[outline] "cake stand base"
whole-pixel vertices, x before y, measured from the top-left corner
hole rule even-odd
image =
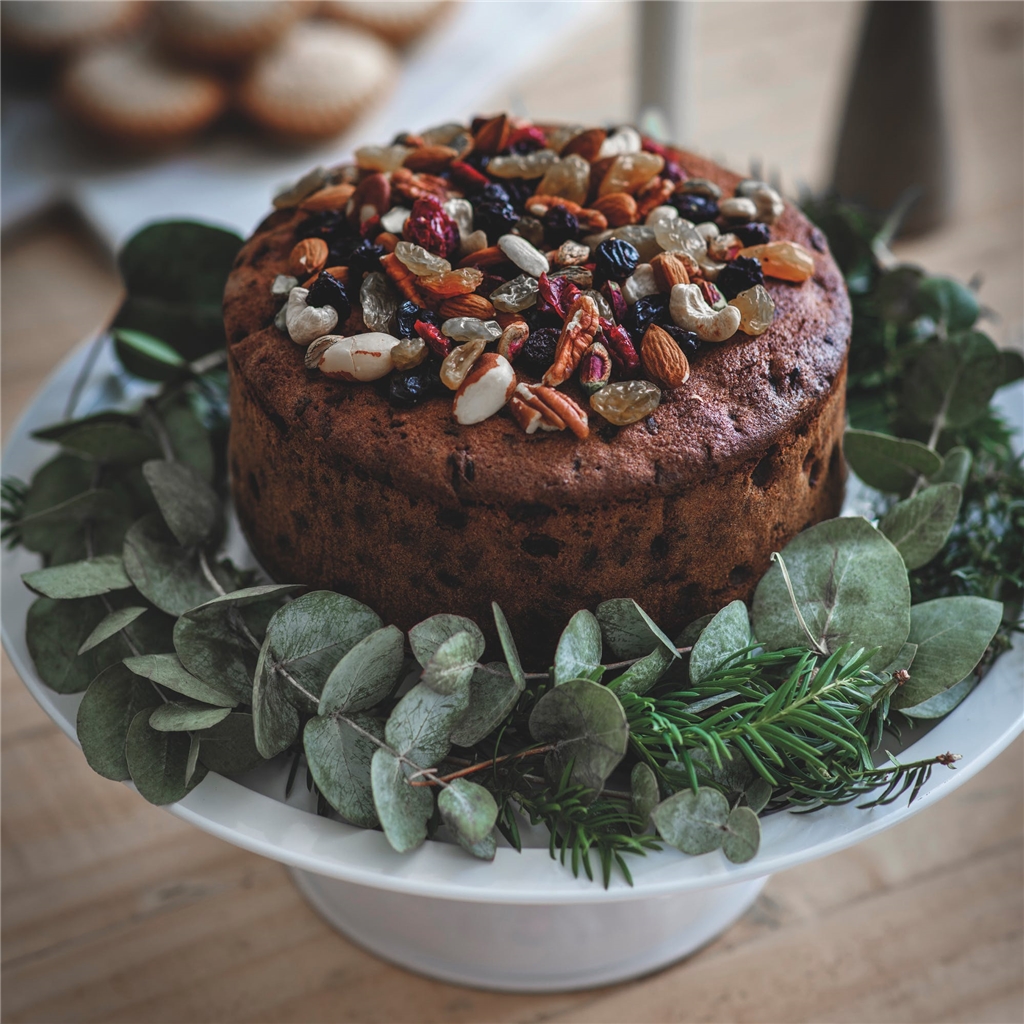
[[[456,984],[499,991],[546,992],[589,988],[628,980],[659,969],[690,954],[729,927],[753,904],[768,878],[642,900],[538,905],[458,901],[388,892],[292,868],[296,885],[322,917],[348,938],[382,958],[419,973]]]

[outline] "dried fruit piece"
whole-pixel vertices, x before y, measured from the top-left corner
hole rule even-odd
[[[459,387],[453,403],[453,417],[461,424],[466,425],[482,422],[500,410],[507,402],[515,390],[516,378],[511,364],[502,356],[494,352],[485,352],[476,362]]]
[[[592,287],[593,283],[593,274],[591,270],[584,266],[568,266],[555,271],[550,272],[548,276],[553,280],[563,278],[571,282],[581,289],[588,289]]]
[[[441,200],[431,195],[425,195],[415,200],[410,216],[406,222],[403,231],[408,240],[441,257],[446,258],[457,251],[459,246],[459,233],[457,224],[445,211]]]
[[[815,267],[813,254],[797,243],[789,241],[779,241],[745,248],[738,253],[739,257],[751,257],[759,260],[765,275],[778,279],[795,282],[801,282],[813,276]]]
[[[421,320],[417,320],[414,325],[414,331],[427,345],[433,353],[443,359],[449,354],[453,347],[451,341],[444,336],[437,325]]]
[[[318,369],[328,377],[353,381],[369,382],[386,376],[394,368],[391,353],[400,340],[389,335],[377,332],[372,332],[337,339],[335,343],[324,349],[319,360]]]
[[[523,320],[516,320],[504,328],[498,341],[497,352],[506,358],[509,362],[513,362],[524,346],[530,334],[529,325]]]
[[[573,240],[567,240],[560,245],[555,255],[554,260],[555,265],[559,267],[575,266],[584,263],[589,259],[591,250],[588,246]]]
[[[306,278],[309,274],[319,272],[326,264],[329,252],[329,247],[324,239],[318,237],[304,238],[296,243],[289,256],[289,267],[295,277]]]
[[[658,245],[665,251],[680,252],[685,252],[697,261],[706,255],[707,247],[706,241],[700,233],[696,231],[691,223],[681,218],[673,220],[662,221],[654,225],[653,230]]]
[[[394,252],[396,257],[417,276],[435,275],[449,272],[451,268],[449,261],[433,254],[421,246],[408,241],[402,240],[396,244]]]
[[[390,377],[388,390],[390,403],[401,408],[412,408],[431,396],[445,390],[432,366],[423,365],[401,373],[395,373]]]
[[[612,192],[597,198],[592,207],[602,213],[611,227],[619,227],[636,222],[638,211],[637,202],[632,195],[625,192]]]
[[[739,330],[750,336],[758,336],[764,333],[773,322],[775,311],[775,305],[771,296],[763,285],[759,284],[752,288],[738,294],[728,303],[740,311],[741,317]]]
[[[483,283],[484,277],[483,272],[477,268],[467,267],[445,273],[427,275],[418,279],[417,284],[421,291],[430,298],[438,302],[450,297],[472,293]]]
[[[391,351],[392,360],[395,369],[403,371],[415,368],[424,362],[430,353],[427,345],[422,338],[418,337],[403,338]]]
[[[389,334],[394,332],[395,316],[399,304],[398,299],[385,274],[378,271],[366,275],[360,289],[360,304],[364,323],[371,331]]]
[[[472,204],[465,198],[455,197],[445,201],[443,205],[444,210],[455,222],[459,231],[460,239],[464,242],[467,236],[473,232],[474,214]]]
[[[536,278],[523,274],[505,283],[491,293],[489,297],[496,310],[512,313],[519,312],[536,304],[539,289],[538,282]]]
[[[579,372],[580,385],[588,395],[594,394],[609,382],[612,368],[612,360],[606,347],[600,341],[594,341],[584,353],[580,363]]]
[[[633,192],[659,174],[665,165],[664,158],[657,154],[640,151],[623,153],[616,156],[600,184],[598,191],[599,197],[616,192]]]
[[[565,277],[552,277],[544,273],[539,279],[539,291],[538,310],[542,312],[553,312],[564,322],[568,315],[568,311],[579,295],[579,288],[569,279]]]
[[[676,192],[683,194],[694,194],[717,200],[722,194],[722,190],[716,183],[704,178],[690,178],[676,185]]]
[[[389,146],[369,146],[361,147],[355,151],[356,165],[362,169],[381,172],[390,172],[400,168],[411,151],[410,147],[402,145],[393,145]]]
[[[598,306],[592,297],[581,294],[570,308],[557,345],[553,363],[544,374],[543,383],[552,386],[557,386],[567,380],[576,369],[583,354],[591,344],[600,325]]]
[[[453,296],[444,300],[439,307],[439,313],[446,319],[457,317],[473,317],[483,320],[488,320],[494,317],[495,309],[492,303],[483,296],[475,294]]]
[[[641,346],[641,360],[645,371],[657,383],[666,388],[671,389],[679,387],[688,379],[690,372],[688,359],[671,335],[656,324],[651,324],[644,335]]]
[[[536,190],[540,194],[562,197],[579,204],[584,203],[589,189],[590,165],[584,157],[573,153],[552,164],[545,173]]]
[[[640,256],[636,247],[623,239],[613,237],[599,244],[595,252],[595,269],[601,277],[621,282],[634,273],[640,261]]]
[[[628,425],[645,418],[655,411],[661,400],[661,391],[655,384],[644,380],[633,380],[609,384],[590,397],[590,407],[612,424],[620,426]]]
[[[662,249],[659,245],[653,228],[643,225],[633,224],[614,229],[610,237],[627,242],[637,250],[641,262],[648,262]]]
[[[456,317],[445,320],[440,329],[444,335],[459,343],[481,340],[486,344],[496,340],[502,336],[502,328],[494,320],[486,321],[471,317]]]
[[[487,339],[479,338],[467,342],[453,349],[443,361],[440,371],[440,378],[443,384],[451,390],[456,391],[460,386],[474,364],[483,353],[486,347]]]
[[[707,251],[710,258],[717,261],[728,262],[736,258],[739,251],[743,248],[743,244],[738,236],[731,232],[721,233],[707,240]]]
[[[619,284],[614,281],[606,281],[601,285],[600,292],[611,310],[611,318],[620,323],[627,315],[627,304]]]
[[[668,202],[673,194],[674,182],[666,178],[655,178],[636,193],[637,211],[637,221],[646,218],[651,211]]]
[[[517,235],[505,234],[498,239],[498,246],[511,262],[526,273],[534,277],[539,277],[549,271],[549,263],[545,256],[534,247],[529,241]]]
[[[715,278],[719,291],[729,300],[739,293],[764,282],[764,274],[759,260],[755,258],[743,257],[737,257],[734,261],[722,267]]]
[[[558,162],[558,155],[549,149],[542,149],[529,153],[493,157],[486,168],[491,175],[501,178],[522,179],[542,178],[548,170]]]

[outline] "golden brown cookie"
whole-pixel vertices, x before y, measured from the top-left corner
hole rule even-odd
[[[76,119],[107,137],[129,145],[158,146],[178,141],[196,133],[213,121],[225,109],[227,98],[224,86],[214,77],[166,64],[150,47],[137,43],[106,44],[78,55],[66,69],[61,85],[61,101]]]
[[[254,122],[280,136],[299,140],[329,137],[340,132],[372,102],[389,89],[397,74],[397,60],[392,50],[374,36],[360,30],[327,22],[305,22],[293,26],[276,47],[257,58],[239,88],[239,104]]]
[[[323,13],[338,20],[365,28],[396,46],[403,46],[428,29],[452,6],[452,0],[324,0],[322,7]]]
[[[147,4],[138,0],[6,0],[0,7],[0,24],[4,48],[11,51],[48,56],[58,55],[98,41],[121,35],[137,27],[147,14]]]

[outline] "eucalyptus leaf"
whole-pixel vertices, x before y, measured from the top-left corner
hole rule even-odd
[[[456,722],[450,734],[451,743],[462,747],[472,747],[490,735],[510,713],[518,701],[521,692],[505,663],[496,662],[477,666],[473,673],[469,687],[468,705]]]
[[[922,703],[960,682],[972,673],[983,656],[1002,619],[1002,603],[970,595],[937,599],[916,605],[912,608],[909,641],[917,644],[909,681],[893,694],[891,706],[897,709],[908,708]]]
[[[268,624],[266,636],[271,663],[284,669],[318,701],[322,688],[338,661],[361,640],[382,626],[381,618],[366,606],[348,597],[327,591],[312,591],[281,607],[273,616]],[[307,710],[315,713],[316,703]]]
[[[522,692],[526,685],[526,679],[517,648],[509,626],[502,611],[496,602],[492,602],[492,610],[496,628],[509,671],[518,691]]]
[[[911,490],[919,475],[930,477],[939,472],[943,464],[941,456],[931,448],[914,440],[902,439],[871,431],[848,429],[844,434],[843,449],[848,463],[864,483],[886,493],[902,494]]]
[[[730,798],[745,791],[754,779],[754,773],[748,762],[730,745],[731,759],[723,755],[721,766],[717,765],[714,760],[705,750],[696,748],[689,751],[689,755],[694,765],[699,781],[713,783],[723,791]],[[685,767],[680,763],[679,767],[685,771]]]
[[[238,703],[234,696],[225,690],[199,679],[184,669],[176,655],[172,654],[147,654],[125,658],[124,663],[129,670],[140,676],[183,695],[214,706],[232,708]]]
[[[968,448],[961,446],[956,446],[945,453],[942,469],[929,479],[932,484],[947,483],[955,483],[964,489],[968,481],[973,460],[972,452]]]
[[[461,847],[475,857],[482,860],[489,861],[493,861],[496,854],[497,841],[493,831],[478,842],[473,844],[468,844],[462,839],[460,835],[456,834],[456,839]]]
[[[909,671],[912,665],[917,652],[917,644],[908,642],[903,644],[893,661],[888,664],[882,672],[890,677],[900,670]]]
[[[120,660],[128,652],[119,636],[114,636],[82,655],[78,655],[79,648],[105,616],[106,610],[100,598],[90,598],[58,601],[42,597],[35,600],[28,610],[26,624],[26,644],[40,678],[53,690],[63,694],[82,692],[101,670]]]
[[[79,656],[85,653],[130,625],[147,612],[148,608],[144,606],[127,606],[110,612],[101,620],[78,649]]]
[[[98,557],[34,571],[23,574],[22,579],[31,589],[45,597],[61,600],[96,596],[131,587],[132,583],[125,574],[121,557],[114,555],[104,555]]]
[[[725,834],[722,839],[722,850],[728,860],[734,863],[744,863],[752,859],[759,850],[761,835],[760,823],[756,812],[748,806],[738,806],[731,811],[725,825]]]
[[[917,705],[901,708],[902,714],[914,719],[931,720],[945,717],[961,703],[977,685],[978,681],[975,676],[971,675],[943,691]]]
[[[408,852],[422,844],[427,834],[426,824],[433,811],[434,805],[431,788],[426,786],[416,787],[410,785],[401,762],[387,750],[379,749],[372,755],[371,774],[374,804],[380,823],[391,846],[400,853]]]
[[[149,434],[140,428],[123,422],[91,422],[72,427],[61,433],[57,442],[66,450],[101,463],[122,464],[137,464],[153,458],[159,458],[161,453],[158,442]]]
[[[268,634],[261,648],[254,677],[252,696],[253,727],[256,747],[263,758],[270,759],[286,749],[298,738],[300,724],[294,701],[286,689],[289,685],[268,663],[270,638]]]
[[[167,381],[179,376],[186,363],[180,354],[158,338],[144,332],[125,329],[114,329],[112,333],[117,357],[128,372],[143,379],[155,381]]]
[[[97,526],[112,520],[120,526],[126,518],[123,504],[114,492],[105,488],[90,488],[55,505],[28,514],[26,500],[26,512],[19,521],[18,528],[27,549],[52,556],[57,551],[74,540],[78,541],[73,557],[59,557],[56,562],[74,561],[87,554],[82,531],[86,523],[94,523],[94,536],[97,532]],[[101,546],[97,537],[94,547]],[[111,553],[105,549],[97,553]]]
[[[696,643],[703,631],[715,616],[714,613],[709,613],[693,621],[687,625],[676,641],[678,647],[688,647],[692,648]]]
[[[188,791],[188,771],[191,742],[187,733],[160,732],[150,727],[149,720],[155,708],[149,708],[139,712],[133,719],[126,736],[125,755],[131,778],[140,794],[149,802],[158,805],[165,805],[182,799]]]
[[[143,463],[142,469],[166,524],[177,540],[185,548],[205,543],[219,527],[222,513],[220,500],[212,488],[197,470],[186,464],[157,459]]]
[[[639,761],[633,767],[630,778],[631,802],[632,813],[645,824],[649,821],[651,813],[660,800],[660,795],[657,777],[649,765]]]
[[[210,432],[200,420],[185,395],[173,392],[157,400],[156,408],[171,446],[175,459],[194,468],[207,483],[214,483],[216,463]]]
[[[392,711],[385,728],[385,738],[390,747],[422,768],[430,767],[438,763],[450,750],[451,734],[457,722],[469,705],[469,680],[461,690],[448,694],[441,694],[420,682],[404,695]]]
[[[749,647],[752,641],[749,618],[746,605],[737,599],[721,609],[704,628],[691,651],[689,665],[690,680],[695,684],[703,682],[712,675],[736,653]]]
[[[88,765],[103,777],[116,781],[127,781],[130,777],[125,752],[125,744],[129,728],[136,715],[144,709],[152,707],[160,699],[153,687],[139,679],[121,663],[107,667],[92,680],[84,694],[77,713],[77,735]]]
[[[961,501],[961,487],[954,483],[940,483],[928,487],[911,497],[897,503],[879,521],[878,528],[894,545],[902,556],[908,570],[916,569],[926,564],[941,551],[958,515]]]
[[[23,545],[29,550],[48,554],[65,531],[75,529],[101,502],[90,497],[83,502],[81,496],[92,489],[94,467],[88,462],[74,455],[62,453],[39,468],[32,477],[22,507],[19,523],[19,531]],[[71,501],[69,519],[53,512]],[[105,492],[108,498],[113,499],[111,492]]]
[[[223,721],[200,732],[200,760],[210,770],[226,776],[242,774],[262,764],[264,759],[256,747],[252,714],[232,711]]]
[[[773,791],[771,784],[758,775],[743,792],[746,803],[755,814],[759,814],[767,805],[771,798]]]
[[[350,713],[372,708],[389,696],[398,682],[404,660],[404,633],[393,625],[375,631],[360,641],[344,655],[332,671],[323,687],[317,714],[322,716],[340,712]]]
[[[1024,375],[1024,355],[1015,350],[1001,349],[1000,354],[1001,372],[1000,387],[1005,386],[1021,379]]]
[[[212,727],[225,719],[231,713],[231,709],[226,707],[215,707],[210,705],[172,701],[158,706],[149,719],[149,725],[155,730],[165,732],[179,732],[200,730]]]
[[[422,684],[441,694],[465,692],[475,669],[479,658],[484,654],[484,637],[475,635],[467,631],[463,631],[450,636],[437,648],[423,669]]]
[[[563,684],[568,681],[588,676],[601,665],[602,655],[602,640],[600,624],[594,614],[587,610],[581,610],[574,614],[561,634],[556,650],[554,662],[554,682],[556,686]]]
[[[186,765],[186,784],[187,790],[191,789],[193,781],[196,777],[197,768],[200,768],[199,761],[200,741],[198,735],[191,733],[189,735],[190,745]],[[149,722],[152,726],[152,715]]]
[[[371,762],[378,745],[357,731],[341,717],[329,715],[311,718],[304,728],[303,743],[307,761],[317,787],[327,801],[345,820],[364,828],[375,828],[379,822],[374,804],[371,780]],[[377,720],[366,714],[354,714],[349,716],[359,727],[383,740],[383,729]]]
[[[164,612],[177,616],[216,597],[217,593],[202,573],[195,553],[181,548],[158,514],[151,514],[138,521],[129,529],[124,542],[123,561],[126,573],[140,594]]]
[[[910,591],[905,562],[891,542],[861,517],[826,520],[798,534],[783,550],[783,558],[791,580],[796,601],[815,643],[832,653],[848,642],[854,649],[879,648],[868,664],[877,671],[894,658],[910,632]],[[781,566],[775,561],[756,588],[752,618],[753,632],[768,651],[808,644],[808,638],[797,618]]]
[[[677,657],[676,645],[671,641],[633,599],[621,598],[604,601],[597,607],[596,616],[605,641],[617,657],[624,661],[643,657],[662,647]]]
[[[534,707],[529,720],[530,733],[536,741],[555,745],[554,750],[547,754],[545,765],[550,777],[558,778],[571,761],[572,767],[570,782],[586,786],[597,793],[625,753],[628,745],[629,731],[625,713],[617,697],[608,688],[588,680],[578,679],[567,681],[544,694]]]
[[[944,426],[955,428],[967,426],[986,413],[991,398],[1003,381],[1003,365],[999,351],[991,340],[981,332],[974,331],[946,341],[924,346],[909,372],[903,395],[903,406],[920,421],[930,423],[941,415]]]
[[[979,315],[980,309],[976,295],[969,287],[951,278],[936,276],[927,276],[920,281],[917,288],[916,303],[919,313],[945,325],[949,333],[966,330],[973,326]]]
[[[443,788],[438,796],[438,808],[445,823],[463,846],[471,847],[483,841],[491,832],[497,819],[498,807],[492,794],[484,787],[465,778],[457,778]]]
[[[664,646],[659,644],[655,649],[629,666],[621,675],[607,683],[609,689],[620,694],[629,692],[639,695],[645,695],[670,668],[679,655],[667,651]]]
[[[729,803],[718,790],[708,787],[700,787],[696,793],[688,790],[677,793],[658,804],[652,811],[652,818],[659,834],[667,843],[690,855],[700,855],[718,849],[722,844],[729,815]]]
[[[463,616],[450,614],[437,614],[413,626],[409,631],[409,640],[413,653],[420,665],[425,667],[442,644],[453,636],[461,632],[469,633],[479,645],[481,655],[485,645],[483,635],[476,623],[472,620]]]

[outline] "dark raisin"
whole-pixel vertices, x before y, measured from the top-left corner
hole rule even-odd
[[[731,226],[728,230],[737,235],[744,246],[750,246],[768,243],[770,239],[770,231],[768,225],[758,222],[751,222],[737,226]]]
[[[524,179],[510,179],[505,182],[505,187],[512,205],[521,215],[524,210],[527,200],[534,195],[537,182]]]
[[[551,247],[557,247],[567,240],[578,238],[580,229],[578,219],[564,207],[558,206],[552,206],[544,216],[542,220],[545,233],[545,240]]]
[[[334,211],[324,211],[309,215],[298,227],[297,236],[300,239],[315,237],[327,238],[340,230],[347,228],[347,220],[344,212]]]
[[[472,152],[464,157],[463,161],[475,169],[482,172],[486,171],[486,169],[491,159],[490,155],[477,152]]]
[[[679,164],[671,159],[667,159],[665,166],[661,172],[661,176],[666,179],[675,182],[680,182],[686,180],[687,176],[685,172]]]
[[[394,406],[409,408],[419,404],[431,396],[439,393],[444,387],[438,375],[437,365],[431,361],[411,370],[392,374],[388,380],[388,399]]]
[[[639,345],[648,326],[653,322],[660,322],[659,314],[668,312],[669,296],[661,294],[656,294],[640,298],[628,311],[623,324],[629,333],[635,345]]]
[[[682,217],[695,223],[700,223],[714,220],[718,215],[718,206],[716,200],[707,196],[691,193],[682,193],[671,196],[668,203],[675,207]]]
[[[499,186],[488,186],[482,190],[479,197],[473,199],[472,203],[474,211],[474,227],[484,231],[492,244],[502,235],[510,232],[520,218],[504,189]],[[500,195],[489,194],[495,188]]]
[[[396,315],[396,328],[399,338],[417,337],[414,327],[415,321],[422,321],[440,327],[442,322],[441,318],[436,312],[416,306],[412,301],[406,301],[399,306]]]
[[[673,323],[659,324],[659,326],[672,336],[688,359],[692,359],[697,352],[701,345],[701,339],[694,333],[686,330]]]
[[[547,370],[552,365],[560,331],[556,328],[544,327],[530,333],[519,356],[519,360],[528,368],[534,370],[539,374]]]
[[[375,245],[368,239],[364,239],[353,249],[349,257],[348,266],[358,281],[364,273],[374,272],[381,270],[380,259],[384,254],[383,247]]]
[[[552,328],[559,332],[564,321],[554,311],[548,308],[542,310],[539,303],[519,312],[518,315],[526,321],[532,333],[547,328]]]
[[[718,289],[726,299],[730,300],[741,292],[760,284],[764,284],[764,276],[759,259],[750,257],[738,257],[726,265],[719,273],[715,283]]]
[[[316,307],[331,306],[337,311],[339,322],[344,323],[349,317],[351,310],[351,304],[345,284],[324,269],[318,276],[307,296],[307,305]]]
[[[631,276],[639,263],[639,254],[635,246],[622,239],[611,238],[604,241],[598,245],[595,255],[596,272],[604,279],[609,280],[622,281]]]

